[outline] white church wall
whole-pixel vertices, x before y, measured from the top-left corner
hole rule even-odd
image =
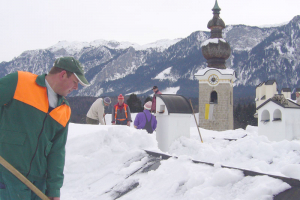
[[[273,102],[269,102],[258,110],[258,131],[259,135],[263,135],[267,136],[269,140],[274,141],[291,140],[296,139],[300,139],[300,109],[286,108],[280,106]],[[267,111],[270,117],[269,121],[266,121],[267,117]]]
[[[285,119],[285,115],[284,108],[278,105],[273,102],[268,102],[268,103],[258,110],[258,131],[259,135],[263,135],[267,136],[269,140],[274,141],[280,141],[285,139],[285,125],[284,121]],[[274,122],[274,111],[275,113],[275,117],[278,117],[279,110],[281,112],[281,116],[282,116],[281,120],[275,120]],[[269,112],[269,121],[266,121],[265,114],[267,112]]]
[[[286,108],[286,118],[285,122],[286,130],[286,138],[287,140],[300,139],[300,109],[296,109]]]

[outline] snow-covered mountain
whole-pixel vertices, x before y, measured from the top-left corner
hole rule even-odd
[[[156,84],[161,90],[168,88],[179,88],[176,93],[192,97],[198,96],[198,83],[193,76],[197,71],[206,67],[207,63],[201,53],[201,44],[210,37],[210,31],[196,31],[186,38],[171,40],[162,40],[142,46],[135,43],[99,40],[91,42],[72,42],[62,41],[46,49],[26,51],[11,61],[0,63],[0,77],[17,70],[31,71],[38,74],[45,73],[49,70],[57,57],[66,56],[73,56],[84,64],[87,78],[92,83],[91,87],[81,88],[70,95],[74,96],[98,96],[102,95],[115,96],[120,93],[127,94],[134,93],[144,95],[152,94],[151,87]],[[300,71],[300,16],[296,16],[288,24],[270,27],[254,27],[242,25],[228,25],[223,31],[223,37],[231,45],[232,53],[226,64],[230,68],[236,71],[237,77],[234,95],[238,97],[247,95],[254,95],[256,85],[266,80],[275,79],[279,90],[284,87],[294,89],[298,87],[299,83],[298,75]]]

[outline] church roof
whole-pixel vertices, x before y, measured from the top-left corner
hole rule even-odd
[[[220,10],[221,10],[219,6],[218,5],[217,0],[215,2],[215,4],[212,10],[213,12],[214,10],[213,14],[220,14]]]
[[[272,85],[277,82],[274,80],[269,80],[265,82],[265,85]]]
[[[225,75],[234,75],[236,78],[236,74],[234,70],[232,69],[226,69],[210,68],[206,67],[206,68],[198,70],[196,74],[193,75],[197,76],[201,76],[205,75],[208,71],[215,70],[217,70],[220,74]]]
[[[263,84],[268,85],[272,85],[277,82],[274,80],[268,80],[264,82],[262,82],[256,86],[256,88],[262,86]]]
[[[274,95],[274,97],[270,98],[263,103],[259,106],[258,106],[256,110],[258,110],[268,103],[271,102],[272,102],[284,108],[289,108],[300,109],[300,106],[294,102],[288,99],[285,99],[283,95],[277,94],[278,95]]]

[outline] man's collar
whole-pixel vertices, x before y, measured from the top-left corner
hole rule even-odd
[[[45,74],[37,76],[36,81],[37,84],[43,87],[46,87],[45,78],[47,74]]]

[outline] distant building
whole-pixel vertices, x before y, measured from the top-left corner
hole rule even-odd
[[[282,94],[283,94],[286,99],[291,99],[291,89],[289,88],[282,88],[281,93]]]
[[[275,80],[268,80],[268,81],[260,83],[256,88],[256,99],[255,97],[256,104],[256,108],[258,107],[267,100],[272,97],[276,94],[278,94],[277,89],[277,84]]]
[[[283,94],[276,94],[271,98],[267,99],[264,103],[257,107],[258,123],[258,134],[267,136],[269,140],[274,141],[291,140],[296,139],[300,139],[300,106],[293,101],[285,98]]]

